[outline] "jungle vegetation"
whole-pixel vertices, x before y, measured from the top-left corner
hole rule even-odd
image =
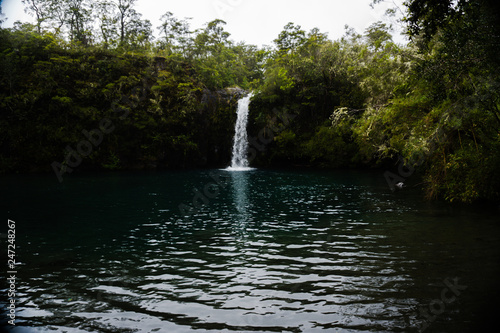
[[[322,168],[381,168],[391,186],[415,173],[410,182],[421,183],[429,197],[461,202],[500,199],[500,81],[500,10],[496,0],[407,0],[400,9],[409,43],[403,46],[394,42],[390,23],[376,22],[360,34],[347,26],[344,36],[332,39],[317,29],[305,31],[296,23],[288,23],[270,46],[260,47],[232,41],[223,20],[210,21],[201,29],[192,31],[188,19],[179,19],[169,12],[162,15],[162,23],[157,29],[159,37],[154,37],[152,24],[135,11],[135,0],[24,0],[27,10],[35,17],[35,24],[16,22],[14,28],[0,28],[0,171],[5,173],[42,171],[68,173],[78,170],[217,167],[228,164],[234,127],[236,102],[245,92],[254,91],[250,113],[249,135],[260,141],[259,150],[252,163],[260,167],[306,166]]]

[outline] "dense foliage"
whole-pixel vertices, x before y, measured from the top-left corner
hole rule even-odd
[[[408,9],[406,19],[411,43],[405,49],[393,43],[387,27],[380,23],[373,24],[362,37],[349,31],[341,41],[330,42],[313,30],[309,35],[290,24],[276,41],[277,49],[266,64],[266,75],[255,99],[253,119],[275,121],[270,110],[291,112],[297,115],[296,121],[273,138],[263,164],[289,163],[336,167],[343,166],[386,166],[386,177],[390,187],[416,173],[422,178],[429,197],[442,197],[449,201],[471,202],[480,199],[498,200],[500,196],[500,177],[497,169],[500,165],[500,72],[498,55],[500,50],[500,11],[496,2],[487,0],[469,1],[437,1],[416,0],[405,2]]]
[[[180,20],[168,11],[161,17],[162,23],[157,29],[160,37],[155,40],[151,23],[134,10],[135,0],[92,1],[84,0],[24,0],[36,20],[36,25],[17,23],[14,28],[0,30],[0,131],[0,170],[5,172],[54,171],[61,177],[79,167],[100,169],[221,166],[229,162],[235,116],[235,103],[244,91],[253,90],[249,128],[253,164],[257,166],[383,167],[390,187],[415,173],[413,183],[423,182],[429,197],[440,197],[450,201],[470,202],[481,199],[499,200],[500,196],[500,177],[496,169],[500,164],[500,12],[494,0],[407,0],[404,20],[411,43],[404,47],[393,42],[390,25],[380,22],[374,23],[361,35],[347,27],[344,37],[333,41],[317,29],[306,32],[294,23],[287,24],[270,47],[261,48],[232,41],[221,19],[208,22],[203,29],[191,31],[188,19]]]
[[[400,153],[409,167],[418,167],[423,170],[427,190],[430,197],[441,196],[450,201],[461,201],[470,202],[481,198],[496,199],[500,198],[500,178],[496,168],[500,166],[500,116],[499,103],[500,71],[498,54],[500,50],[500,13],[498,2],[488,0],[466,1],[440,1],[415,0],[407,2],[409,13],[407,17],[409,34],[417,48],[417,56],[407,83],[399,86],[390,106],[382,109],[370,125],[378,134],[370,136],[376,145],[387,147],[389,154]],[[386,133],[382,138],[379,133]]]
[[[297,116],[291,125],[274,137],[273,144],[269,145],[270,153],[261,162],[270,164],[281,163],[330,167],[351,166],[359,165],[364,158],[360,149],[362,145],[355,134],[356,121],[366,112],[367,108],[379,108],[386,104],[396,86],[403,84],[409,69],[409,51],[393,43],[388,27],[381,23],[374,23],[362,37],[348,28],[344,37],[337,41],[332,41],[315,29],[307,34],[297,26],[290,23],[275,41],[277,47],[265,64],[266,76],[259,84],[258,91],[252,105],[256,128],[262,127],[273,117],[273,113],[291,113]]]
[[[83,168],[105,168],[184,167],[224,165],[229,158],[235,118],[234,109],[239,96],[237,91],[210,91],[204,83],[193,64],[181,58],[123,54],[99,48],[69,48],[49,34],[41,35],[21,30],[13,31],[1,30],[0,35],[0,46],[2,74],[0,85],[1,128],[0,147],[1,151],[0,168],[5,171],[31,171],[50,170],[53,161],[58,170],[64,167],[71,168],[81,164]],[[101,137],[95,133],[94,139],[98,144],[78,146],[81,141],[92,142],[92,130],[99,130],[99,123],[110,120],[112,130]],[[68,158],[70,151],[76,151],[84,159],[83,163],[77,162],[78,157]]]

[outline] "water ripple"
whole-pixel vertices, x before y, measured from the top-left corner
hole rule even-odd
[[[122,207],[126,212],[115,211],[104,220],[85,215],[88,210],[78,207],[77,212],[84,217],[67,221],[78,230],[78,236],[68,240],[56,238],[49,230],[24,234],[32,255],[24,254],[23,281],[19,288],[20,307],[18,313],[20,324],[35,331],[46,329],[69,332],[93,331],[110,332],[296,332],[387,332],[416,331],[421,319],[416,312],[419,307],[440,296],[443,278],[460,274],[462,279],[474,280],[475,273],[490,267],[500,256],[494,245],[500,240],[498,226],[485,219],[458,219],[426,204],[418,206],[416,201],[397,197],[361,181],[361,176],[253,171],[234,174],[228,187],[190,218],[178,219],[174,197],[183,194],[180,190],[168,192],[165,184],[177,184],[177,189],[203,188],[209,177],[209,172],[186,173],[181,184],[177,175],[160,182],[157,178],[141,187],[143,200],[138,205],[134,190],[124,183],[114,195],[104,196],[113,202],[96,200],[91,203],[102,211],[110,207]],[[459,326],[472,318],[450,306],[436,324]],[[496,270],[488,268],[496,284]],[[459,244],[468,244],[465,251]]]

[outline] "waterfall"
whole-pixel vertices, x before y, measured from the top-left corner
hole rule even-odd
[[[237,115],[237,119],[235,127],[235,134],[233,144],[233,148],[231,166],[227,168],[227,170],[234,171],[243,171],[250,170],[253,168],[249,168],[249,163],[247,158],[248,146],[248,139],[246,127],[247,127],[248,116],[250,100],[252,96],[252,92],[249,95],[243,98],[238,101]]]

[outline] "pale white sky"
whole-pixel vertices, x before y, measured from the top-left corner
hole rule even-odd
[[[265,45],[270,45],[288,22],[293,22],[308,31],[315,27],[319,28],[321,32],[328,33],[329,39],[336,40],[344,34],[344,26],[347,24],[355,29],[358,33],[362,33],[372,23],[380,20],[389,21],[383,15],[386,9],[393,1],[389,0],[387,5],[383,4],[377,5],[373,10],[369,5],[372,0],[227,0],[137,0],[136,10],[143,14],[143,19],[149,19],[152,23],[156,34],[160,16],[169,10],[176,18],[192,17],[191,24],[191,30],[202,28],[204,24],[217,18],[222,19],[227,22],[225,29],[231,34],[230,39],[236,42],[242,41],[260,46]],[[24,7],[21,0],[2,0],[3,15],[8,18],[3,27],[11,27],[15,21],[33,21],[32,17],[24,13]],[[403,43],[404,39],[398,32],[394,32],[394,38],[396,42]],[[402,0],[394,0],[403,10]]]

